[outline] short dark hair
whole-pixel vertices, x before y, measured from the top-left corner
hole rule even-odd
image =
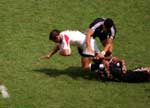
[[[113,20],[111,18],[107,18],[104,22],[104,26],[108,29],[110,29],[114,24]]]
[[[57,35],[59,35],[60,31],[56,29],[55,29],[51,31],[49,35],[49,40],[55,40]]]

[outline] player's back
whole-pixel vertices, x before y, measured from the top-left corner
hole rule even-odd
[[[63,36],[67,37],[70,43],[71,44],[80,46],[84,43],[86,35],[79,31],[75,30],[67,30],[65,31],[64,31],[60,33],[61,35],[61,36],[65,37]]]

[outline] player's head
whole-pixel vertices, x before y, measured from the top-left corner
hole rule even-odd
[[[60,32],[60,31],[56,29],[55,29],[51,31],[49,35],[49,40],[51,40],[58,43],[61,41],[60,34],[59,36]]]
[[[114,24],[112,19],[108,18],[104,21],[104,25],[107,30],[111,28]]]

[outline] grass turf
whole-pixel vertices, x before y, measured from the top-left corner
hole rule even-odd
[[[11,96],[9,99],[3,99],[0,95],[0,108],[130,108],[128,107],[136,108],[149,108],[150,102],[150,83],[133,83],[103,82],[97,80],[94,76],[89,73],[83,73],[80,67],[80,57],[77,53],[76,48],[73,47],[72,56],[68,57],[63,57],[56,55],[49,60],[38,60],[39,57],[47,53],[49,49],[51,49],[54,43],[48,41],[48,37],[50,29],[57,28],[62,30],[69,29],[77,29],[84,32],[87,28],[90,22],[97,17],[111,17],[115,22],[118,30],[114,44],[114,55],[126,60],[128,68],[132,68],[140,65],[145,66],[149,66],[150,62],[149,59],[150,55],[149,44],[150,36],[149,27],[150,26],[149,19],[149,8],[150,0],[121,0],[97,0],[93,1],[85,0],[69,0],[71,1],[63,0],[12,0],[1,0],[0,3],[0,72],[0,79],[1,83],[5,84]]]

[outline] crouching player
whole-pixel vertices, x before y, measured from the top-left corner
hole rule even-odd
[[[76,31],[68,30],[60,32],[60,31],[55,29],[51,31],[49,36],[49,40],[51,40],[56,43],[56,44],[52,51],[50,51],[47,55],[42,57],[43,58],[49,59],[51,57],[57,52],[59,52],[60,55],[65,56],[70,56],[71,54],[71,50],[70,45],[73,45],[77,47],[80,53],[81,57],[81,61],[82,67],[85,71],[90,70],[92,71],[98,68],[99,67],[95,64],[92,64],[93,56],[94,58],[97,54],[97,57],[100,53],[100,52],[98,48],[94,39],[92,38],[91,37],[90,43],[92,47],[92,49],[94,52],[93,54],[89,54],[86,50],[86,45],[85,41],[86,39],[86,35],[85,35],[79,31]]]

